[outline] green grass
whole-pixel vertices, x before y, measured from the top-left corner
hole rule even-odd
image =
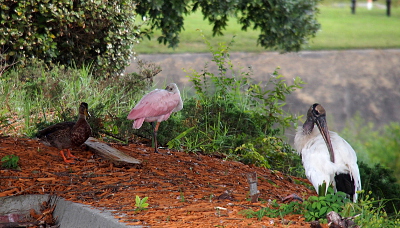
[[[24,68],[14,68],[10,69],[0,77],[0,101],[3,105],[0,108],[0,134],[14,134],[25,135],[29,137],[33,137],[37,131],[48,125],[56,122],[69,121],[75,120],[77,115],[75,111],[81,102],[87,102],[89,105],[89,111],[92,115],[89,121],[96,136],[96,131],[101,129],[116,135],[120,134],[122,131],[126,131],[130,128],[131,122],[126,119],[127,112],[132,108],[143,93],[151,84],[146,77],[135,73],[117,76],[111,79],[101,80],[92,75],[90,65],[79,69],[56,65],[49,67],[45,66],[43,62],[37,62],[31,61],[32,66],[28,66]],[[10,124],[11,119],[17,122],[23,122],[22,128],[14,129]],[[128,126],[125,130],[119,129],[115,129],[114,122],[124,122],[124,126]],[[112,119],[111,124],[107,124],[103,119]],[[151,72],[150,67],[148,71]]]
[[[347,49],[370,48],[400,48],[400,20],[400,8],[393,8],[392,17],[387,17],[385,9],[379,9],[375,8],[370,11],[365,8],[358,7],[355,14],[351,14],[348,7],[339,8],[327,7],[321,7],[321,13],[317,20],[321,23],[321,29],[316,38],[311,41],[309,49],[313,50],[328,49]]]
[[[349,5],[340,6],[327,3],[320,6],[320,13],[317,18],[321,25],[321,30],[316,37],[311,39],[308,46],[303,49],[308,50],[358,49],[371,48],[400,48],[400,7],[392,7],[391,17],[386,17],[386,9],[379,9],[375,7],[371,10],[362,7],[358,7],[355,15],[351,14]],[[160,33],[156,31],[152,40],[145,39],[136,47],[135,51],[140,54],[147,53],[175,53],[198,52],[207,52],[208,50],[197,30],[202,30],[207,39],[214,45],[221,42],[229,42],[236,34],[235,43],[232,47],[232,51],[260,52],[266,50],[257,44],[258,31],[250,30],[245,32],[241,30],[235,19],[231,20],[223,36],[212,37],[212,27],[207,21],[203,21],[203,17],[199,11],[188,16],[185,20],[185,30],[181,33],[179,47],[174,50],[157,42],[156,38]],[[380,4],[385,4],[381,0]]]

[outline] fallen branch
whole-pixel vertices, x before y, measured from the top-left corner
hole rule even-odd
[[[111,133],[101,130],[99,132],[111,137],[123,143],[126,143],[127,141],[127,139],[122,138],[115,135]]]
[[[102,157],[111,161],[116,167],[131,165],[136,165],[141,164],[141,162],[133,157],[129,156],[122,152],[92,137],[89,137],[85,144],[87,146],[91,149],[90,150],[98,154]]]
[[[27,177],[13,176],[0,176],[0,179],[33,179],[36,177]]]
[[[16,196],[23,193],[24,192],[29,190],[35,187],[36,186],[38,186],[38,184],[34,184],[36,185],[33,185],[29,187],[14,194],[11,196]]]

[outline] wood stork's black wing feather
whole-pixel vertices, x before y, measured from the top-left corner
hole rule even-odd
[[[355,194],[355,190],[354,179],[349,175],[351,174],[337,174],[336,176],[335,174],[335,179],[336,187],[337,191],[340,191],[345,193],[349,195],[351,200],[353,200],[353,195]]]

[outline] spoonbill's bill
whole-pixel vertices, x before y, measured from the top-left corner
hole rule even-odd
[[[336,191],[341,191],[349,195],[355,203],[357,199],[357,191],[361,190],[361,181],[358,167],[356,154],[352,147],[342,138],[336,133],[328,130],[325,109],[319,104],[313,104],[309,109],[307,113],[307,118],[303,126],[298,128],[294,141],[295,148],[302,158],[302,162],[305,169],[306,176],[319,194],[319,188],[325,181],[326,185],[325,194],[329,185],[332,184]],[[314,128],[315,123],[319,129]]]
[[[183,103],[181,98],[179,89],[175,83],[169,83],[165,89],[157,89],[152,91],[144,96],[139,102],[130,112],[127,119],[134,120],[133,129],[139,129],[142,125],[144,121],[151,122],[154,129],[153,134],[154,143],[155,148],[155,152],[158,153],[157,138],[157,133],[160,122],[167,120],[173,112],[180,111],[183,107]]]

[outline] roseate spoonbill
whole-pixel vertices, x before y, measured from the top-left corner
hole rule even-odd
[[[127,119],[134,120],[133,129],[139,129],[142,125],[144,121],[151,122],[154,129],[153,134],[153,138],[155,146],[155,152],[158,153],[157,140],[157,133],[160,122],[167,120],[170,116],[172,112],[180,111],[183,107],[183,103],[181,98],[179,89],[175,83],[169,83],[165,89],[157,89],[152,91],[144,96],[139,102],[130,112]]]
[[[298,128],[294,141],[294,145],[297,151],[301,156],[306,175],[319,194],[319,188],[325,181],[326,185],[325,194],[329,185],[332,184],[336,191],[342,191],[349,195],[351,199],[355,202],[357,201],[357,191],[361,190],[361,181],[358,167],[356,154],[352,147],[342,138],[336,133],[328,130],[325,110],[321,105],[316,103],[311,106],[307,113],[307,118],[303,126]],[[314,128],[315,123],[319,129]]]
[[[64,122],[55,124],[48,127],[38,132],[38,137],[41,142],[46,145],[55,147],[61,150],[60,153],[66,163],[73,163],[74,161],[68,158],[78,158],[71,154],[71,149],[76,148],[80,146],[88,139],[92,132],[91,128],[86,119],[89,115],[88,110],[88,103],[82,102],[79,108],[79,114],[77,122]],[[64,151],[68,152],[67,153],[67,157],[65,156]]]

